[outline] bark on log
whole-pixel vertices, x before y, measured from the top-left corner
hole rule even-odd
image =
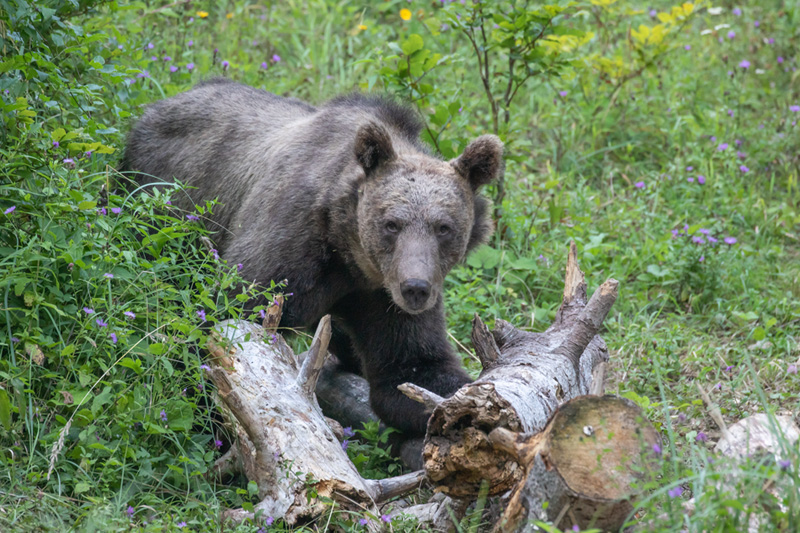
[[[568,256],[563,303],[552,326],[545,333],[532,333],[519,330],[499,319],[493,333],[494,345],[483,332],[485,327],[476,315],[473,337],[480,339],[476,344],[479,358],[484,361],[485,369],[476,381],[463,387],[436,407],[429,422],[423,454],[426,471],[438,490],[455,497],[470,498],[477,496],[482,479],[489,480],[490,495],[501,494],[523,481],[526,472],[510,454],[495,450],[487,435],[496,428],[505,428],[513,432],[538,433],[544,429],[548,420],[560,404],[574,397],[589,393],[594,366],[609,359],[605,343],[596,334],[617,296],[617,281],[609,278],[594,294],[588,303],[584,276],[578,267],[576,249],[573,242]]]
[[[208,347],[210,354],[208,375],[216,386],[219,398],[237,423],[238,451],[230,455],[238,458],[248,479],[258,484],[260,501],[254,508],[265,516],[282,517],[290,524],[315,517],[325,511],[325,504],[311,494],[330,498],[344,509],[375,512],[380,502],[417,488],[424,478],[424,473],[416,472],[385,480],[364,480],[358,473],[329,426],[312,393],[327,353],[327,342],[330,337],[330,317],[324,317],[301,367],[291,350],[280,335],[272,333],[270,344],[261,341],[271,331],[255,324],[239,321],[226,321],[217,326]],[[239,509],[226,511],[225,517],[237,521],[255,517],[253,513]],[[279,323],[280,305],[271,307],[264,322],[268,325]],[[231,460],[220,462],[220,469],[229,468]]]

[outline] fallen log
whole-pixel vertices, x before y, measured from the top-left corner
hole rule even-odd
[[[588,442],[596,438],[581,433],[587,428],[554,421],[555,426],[546,425],[560,405],[567,420],[593,420],[592,426],[620,425],[616,430],[599,429],[599,435],[613,434],[615,438],[602,445],[619,448],[628,462],[608,461],[607,465],[620,464],[623,469],[642,463],[643,449],[657,443],[657,435],[641,413],[630,402],[596,396],[575,404],[565,404],[568,400],[590,393],[593,371],[609,359],[605,343],[597,334],[617,295],[618,282],[612,278],[602,284],[587,302],[585,277],[578,267],[576,248],[572,242],[568,256],[563,300],[553,324],[542,334],[522,331],[499,319],[492,333],[476,314],[473,324],[473,342],[484,370],[475,382],[465,385],[450,398],[443,399],[412,385],[401,386],[409,396],[433,408],[422,453],[425,469],[436,490],[456,498],[473,499],[478,495],[483,479],[489,482],[489,495],[499,495],[513,488],[514,493],[499,528],[505,531],[515,531],[531,519],[562,520],[552,506],[542,505],[547,501],[569,501],[584,505],[585,513],[574,507],[570,516],[580,528],[597,522],[600,513],[612,513],[611,527],[629,503],[619,503],[621,509],[609,511],[609,505],[629,500],[633,477],[606,471],[600,464],[598,471],[581,478],[580,474],[595,467],[598,449],[584,448],[583,461],[564,462],[563,458],[583,446],[570,441],[579,437]],[[609,490],[607,499],[589,487],[585,495],[569,481],[576,479],[602,487],[606,483],[618,484],[618,490]],[[536,469],[537,462],[553,471],[554,464],[561,465],[542,487],[530,476],[535,469],[540,476],[549,469]],[[623,427],[633,428],[623,444],[620,432]],[[524,497],[527,488],[535,486],[535,497]],[[572,443],[564,449],[555,446],[563,441]],[[527,447],[531,453],[520,452],[519,446]],[[604,504],[591,506],[592,499]],[[546,466],[543,457],[552,459]],[[588,499],[573,498],[589,495]]]
[[[254,518],[259,511],[263,517],[281,517],[290,525],[316,517],[326,510],[324,499],[331,499],[344,510],[376,512],[378,504],[417,488],[424,478],[423,471],[383,480],[366,480],[361,477],[343,449],[317,403],[314,390],[325,360],[330,333],[330,316],[321,320],[309,350],[300,366],[289,346],[273,328],[279,323],[280,305],[273,305],[265,321],[269,329],[244,321],[227,321],[217,325],[207,348],[210,353],[208,375],[215,385],[221,405],[235,422],[237,435],[236,450],[221,459],[215,469],[219,473],[238,468],[243,470],[248,479],[257,482],[260,502],[252,510],[230,509],[223,516],[236,522]],[[269,344],[262,340],[265,334],[272,336]]]

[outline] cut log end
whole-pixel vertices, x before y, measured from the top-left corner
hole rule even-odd
[[[658,456],[654,452],[654,445],[660,444],[660,437],[638,406],[628,400],[612,396],[581,396],[561,405],[543,433],[542,442],[536,444],[552,479],[550,483],[560,487],[555,492],[567,496],[564,505],[569,505],[572,512],[569,519],[582,528],[595,527],[605,530],[619,530],[631,509],[631,500],[637,496],[648,477],[657,469]],[[517,488],[504,516],[504,531],[516,531],[520,519],[534,512],[530,509],[526,512],[519,507],[525,498],[518,497],[528,486],[523,483]],[[512,444],[522,455],[525,446],[519,445],[520,437],[502,435],[506,442],[513,438]],[[557,514],[549,516],[557,527],[564,527]],[[531,471],[532,461],[525,463],[526,470]],[[548,509],[548,513],[560,513],[558,509]]]

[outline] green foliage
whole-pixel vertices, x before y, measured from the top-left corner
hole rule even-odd
[[[498,133],[507,144],[507,178],[495,188],[497,233],[450,275],[445,286],[451,334],[473,370],[479,369],[469,350],[470,322],[475,312],[491,323],[497,317],[536,331],[548,327],[560,302],[566,244],[574,239],[590,290],[610,276],[621,280],[621,296],[603,334],[611,350],[611,389],[641,405],[664,436],[662,470],[636,508],[656,530],[738,530],[764,509],[764,529],[796,530],[800,515],[797,450],[787,445],[780,457],[755,457],[741,466],[720,462],[708,448],[719,436],[696,391],[697,383],[707,389],[729,424],[756,412],[797,412],[800,387],[797,370],[800,305],[800,195],[798,179],[797,7],[788,2],[780,9],[744,1],[741,14],[705,3],[662,2],[651,11],[627,0],[562,1],[536,5],[525,2],[267,2],[207,0],[194,3],[0,0],[0,455],[0,530],[145,530],[212,529],[222,507],[252,506],[256,489],[245,482],[217,487],[202,476],[232,439],[219,426],[200,363],[207,325],[240,314],[245,296],[235,266],[219,262],[204,243],[200,217],[215,205],[198,206],[196,213],[179,213],[166,203],[181,189],[164,188],[144,196],[113,171],[124,144],[123,134],[143,104],[184,90],[203,78],[220,75],[314,102],[354,89],[387,91],[415,104],[427,125],[422,137],[444,158],[455,157],[478,133]],[[374,424],[348,443],[347,451],[365,477],[382,478],[400,471],[385,449],[388,434]],[[362,520],[385,524],[381,516],[345,513],[331,504],[330,513],[304,528],[364,531]],[[465,531],[482,530],[484,500],[458,527]],[[413,521],[394,519],[394,531],[418,531]],[[696,511],[686,516],[679,503],[691,495]],[[760,489],[781,486],[776,497]],[[291,531],[276,520],[271,530]]]

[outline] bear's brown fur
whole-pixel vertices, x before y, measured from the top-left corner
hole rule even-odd
[[[496,136],[484,135],[470,144],[459,158],[446,162],[432,156],[418,138],[421,126],[415,113],[386,99],[357,95],[337,98],[319,108],[222,79],[208,81],[183,94],[152,104],[130,133],[122,168],[136,172],[140,184],[176,179],[189,186],[186,197],[175,203],[186,209],[216,198],[221,203],[207,222],[222,256],[233,263],[243,263],[243,277],[263,283],[287,279],[289,293],[281,325],[288,327],[312,327],[324,314],[331,313],[335,324],[331,348],[344,364],[359,368],[370,383],[372,407],[386,423],[412,434],[425,433],[427,418],[422,406],[404,397],[395,387],[404,382],[414,383],[447,397],[469,380],[448,341],[442,301],[442,284],[447,273],[471,249],[485,240],[491,229],[486,200],[476,191],[502,173],[502,144]]]

